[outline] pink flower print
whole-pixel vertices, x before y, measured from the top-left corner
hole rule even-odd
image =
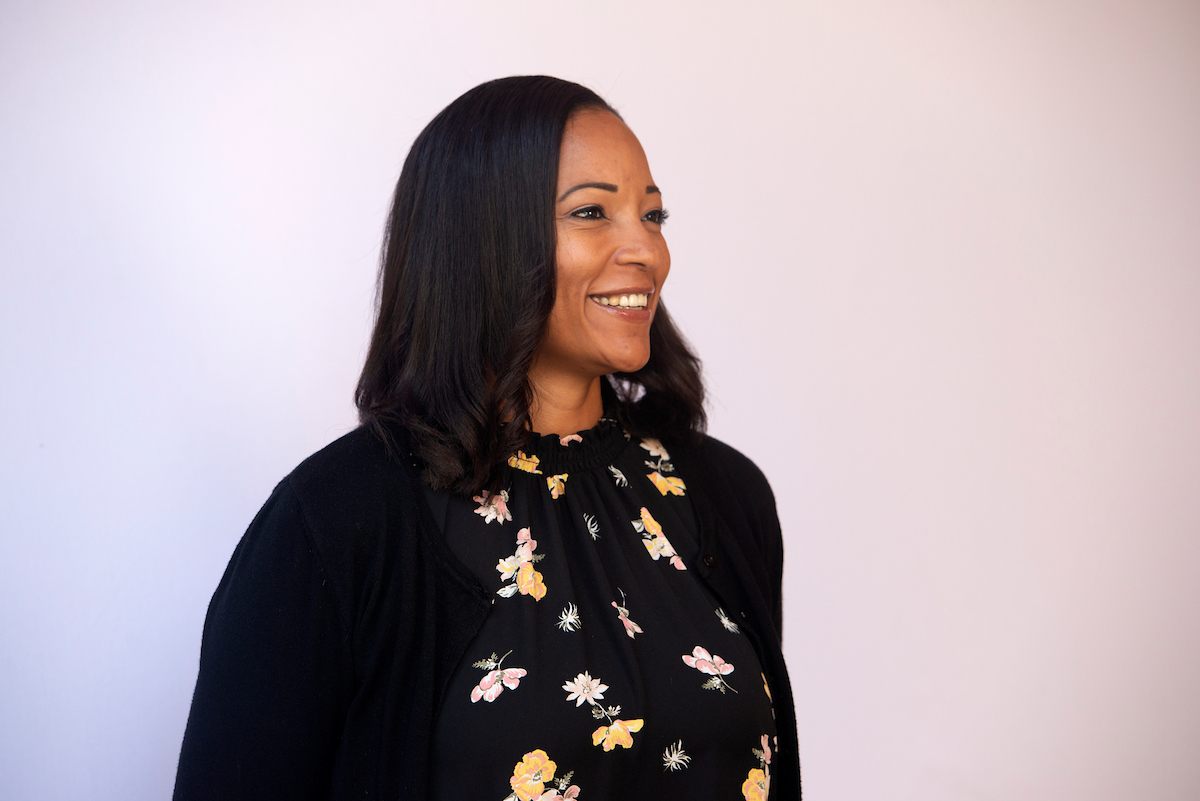
[[[691,655],[685,655],[681,658],[689,666],[709,675],[727,675],[734,671],[734,666],[726,662],[720,657],[712,654],[701,646],[696,646]]]
[[[566,447],[573,442],[583,442],[582,437],[578,434],[572,434],[560,437],[560,446]]]
[[[495,700],[505,688],[510,689],[516,689],[520,682],[520,678],[526,676],[527,670],[520,668],[510,668],[501,670],[494,670],[488,673],[472,691],[470,695],[472,703],[478,702],[481,698],[489,703]]]
[[[736,691],[723,678],[734,671],[734,666],[699,645],[693,649],[692,655],[683,655],[682,659],[688,666],[712,677],[701,686],[705,689],[714,689],[724,693],[728,690]]]
[[[529,527],[525,527],[518,532],[517,537],[517,547],[515,557],[522,562],[533,561],[533,553],[537,545],[537,541],[532,539]]]
[[[635,622],[629,619],[628,615],[628,611],[623,605],[619,605],[616,601],[612,601],[612,606],[618,610],[618,617],[623,626],[626,633],[632,640],[636,634],[644,633],[641,627]]]
[[[769,744],[769,738],[767,734],[763,734],[761,737],[761,741],[763,754],[763,761],[768,765],[770,764],[772,756],[772,751]]]
[[[502,693],[505,688],[515,690],[519,685],[520,679],[528,673],[524,668],[503,668],[502,663],[512,652],[511,650],[502,657],[497,657],[494,652],[487,658],[473,663],[473,667],[489,671],[479,683],[470,693],[472,703],[476,703],[481,699],[491,703]]]
[[[483,517],[486,524],[497,520],[502,524],[506,521],[512,521],[512,516],[507,507],[508,493],[505,489],[495,494],[485,490],[478,496],[474,496],[473,500],[481,505],[473,511]]]
[[[561,795],[558,790],[552,789],[546,791],[538,797],[538,801],[551,801],[554,799],[566,799],[570,801],[575,801],[578,799],[579,787],[575,785],[571,785]]]

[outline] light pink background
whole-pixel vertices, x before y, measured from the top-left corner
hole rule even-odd
[[[411,139],[442,105],[480,80],[540,71],[584,82],[612,100],[642,139],[673,216],[667,231],[675,262],[665,297],[706,363],[714,433],[757,459],[775,486],[788,543],[786,647],[798,702],[807,799],[821,801],[1010,799],[1191,801],[1200,795],[1200,7],[1194,2],[950,2],[662,3],[462,2],[438,11],[419,3],[42,2],[0,9],[0,779],[6,800],[157,799],[168,796],[195,673],[204,609],[237,539],[276,481],[302,458],[355,425],[350,396],[367,337],[377,247],[390,190]]]

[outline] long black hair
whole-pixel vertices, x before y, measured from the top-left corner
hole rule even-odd
[[[391,444],[390,428],[396,424],[406,430],[410,448],[423,464],[423,479],[433,487],[471,494],[496,483],[501,464],[529,439],[531,390],[528,374],[556,298],[554,205],[561,140],[570,115],[593,107],[616,113],[603,99],[585,87],[548,76],[519,76],[490,81],[467,91],[438,114],[417,137],[405,161],[387,220],[377,290],[377,314],[369,349],[355,395],[361,421]],[[706,425],[699,363],[659,302],[651,329],[651,357],[641,371],[614,376],[610,407],[631,433],[676,440],[697,437]]]

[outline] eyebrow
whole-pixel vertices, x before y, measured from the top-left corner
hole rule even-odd
[[[557,202],[561,202],[567,197],[575,191],[587,188],[593,188],[615,193],[618,191],[618,187],[614,184],[599,182],[585,182],[572,187],[567,190],[559,197]],[[661,193],[658,187],[654,185],[648,185],[646,188],[646,194],[650,194]]]

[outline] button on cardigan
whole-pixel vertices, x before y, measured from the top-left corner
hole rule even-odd
[[[175,799],[422,799],[428,795],[431,736],[447,683],[491,611],[493,594],[456,558],[444,541],[412,463],[395,455],[407,453],[404,432],[395,429],[390,450],[370,429],[358,428],[310,457],[278,485],[237,547],[210,604],[202,640],[200,670],[180,757]],[[771,798],[800,799],[799,763],[792,697],[780,647],[782,543],[773,497],[763,474],[740,453],[714,439],[705,437],[697,447],[667,442],[677,470],[693,496],[702,556],[689,566],[749,635],[774,696],[778,745],[772,763]]]

